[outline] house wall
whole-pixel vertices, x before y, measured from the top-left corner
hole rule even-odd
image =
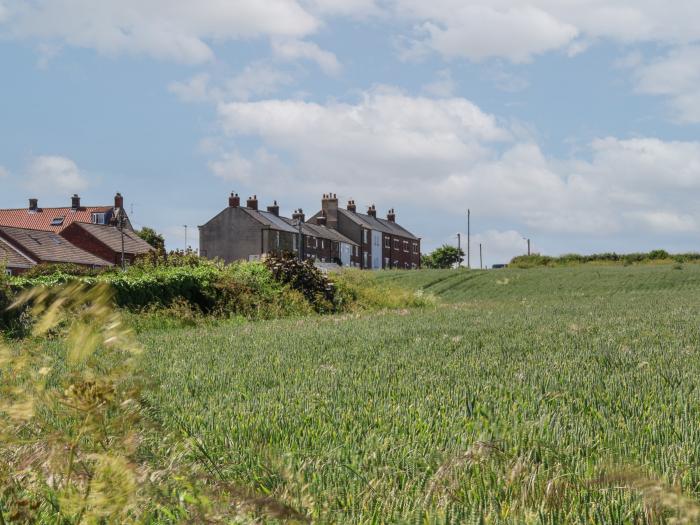
[[[199,228],[200,238],[199,243],[201,255],[210,259],[219,258],[228,263],[238,260],[248,260],[251,255],[260,256],[264,251],[263,238],[263,226],[239,208],[228,207],[207,223]]]
[[[374,230],[370,230],[371,234],[368,238],[371,238],[371,269],[382,269],[382,248],[381,250],[382,242],[382,233]]]
[[[262,237],[263,253],[296,253],[294,240],[297,234],[295,233],[281,231],[264,228],[262,231]]]
[[[414,240],[406,237],[384,234],[382,241],[382,251],[383,253],[382,260],[384,268],[401,269],[407,269],[420,268],[420,240]],[[404,242],[408,242],[408,252],[405,251],[405,246]],[[418,253],[415,253],[414,245],[416,245]],[[388,239],[389,247],[385,246]],[[398,249],[396,248],[398,240]]]
[[[60,232],[60,235],[74,245],[100,258],[110,262],[116,265],[121,265],[121,252],[116,252],[104,244],[77,225],[72,225]],[[125,259],[129,264],[133,263],[136,255],[125,252]]]

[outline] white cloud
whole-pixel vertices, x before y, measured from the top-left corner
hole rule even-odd
[[[5,168],[2,166],[0,166],[0,178],[4,178],[9,176],[9,171]]]
[[[635,70],[637,90],[642,93],[667,96],[675,119],[681,122],[695,123],[700,122],[700,45],[677,48],[673,50],[663,58],[657,59],[649,63],[632,64]]]
[[[363,17],[371,15],[379,15],[382,10],[375,0],[309,0],[308,3],[312,10],[323,14],[344,16]]]
[[[696,22],[700,14],[700,3],[694,0],[617,0],[613,2],[598,0],[431,0],[395,0],[392,4],[395,13],[414,22],[423,35],[413,39],[408,46],[414,54],[428,49],[449,57],[461,57],[476,61],[491,57],[500,57],[516,62],[528,62],[534,55],[557,50],[565,51],[571,56],[583,52],[593,42],[599,39],[607,39],[625,44],[644,42],[657,42],[674,45],[692,42],[700,38],[700,26]]]
[[[316,43],[294,39],[287,39],[273,41],[272,46],[274,54],[280,59],[288,61],[296,61],[300,59],[310,60],[316,63],[326,74],[335,75],[339,73],[341,69],[341,65],[336,57],[333,53],[323,50]]]
[[[208,42],[257,37],[277,37],[296,38],[308,35],[316,30],[321,21],[307,11],[295,0],[228,0],[201,0],[194,2],[187,0],[104,0],[97,2],[90,0],[37,0],[33,2],[14,0],[9,5],[5,18],[11,22],[4,27],[4,34],[14,38],[31,38],[43,41],[58,41],[74,47],[92,48],[104,54],[134,53],[145,54],[158,58],[190,63],[201,63],[212,59],[214,54]]]
[[[232,152],[223,154],[220,159],[209,162],[209,168],[216,176],[225,180],[234,181],[245,181],[251,178],[252,172],[252,162],[239,154],[236,150]]]
[[[218,110],[224,132],[231,137],[246,136],[257,138],[276,164],[260,161],[258,153],[249,159],[248,180],[253,187],[264,186],[279,195],[286,192],[297,195],[332,191],[364,203],[376,200],[409,207],[419,206],[447,216],[461,214],[466,202],[492,220],[509,221],[528,231],[607,235],[619,232],[638,232],[652,227],[659,232],[674,233],[699,230],[700,214],[692,198],[700,188],[700,142],[668,142],[653,138],[628,139],[605,138],[592,141],[578,159],[553,159],[545,156],[536,142],[517,133],[463,98],[435,99],[409,96],[386,87],[367,92],[354,104],[331,102],[324,104],[286,100],[274,100],[220,104]]]
[[[74,161],[68,158],[60,156],[39,156],[32,159],[27,168],[25,174],[27,187],[36,191],[45,191],[66,193],[75,192],[85,189],[88,185],[88,180],[84,173],[80,170]]]
[[[178,96],[183,102],[206,102],[211,100],[212,96],[209,85],[210,78],[208,74],[204,73],[200,73],[183,82],[173,82],[168,85],[168,90]]]

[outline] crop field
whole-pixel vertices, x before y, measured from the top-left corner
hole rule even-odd
[[[141,366],[151,384],[143,394],[149,413],[165,430],[187,442],[178,461],[200,463],[216,478],[283,503],[311,521],[321,523],[696,523],[700,516],[700,338],[700,265],[663,265],[458,272],[444,271],[386,272],[377,279],[435,295],[439,300],[435,307],[330,317],[319,317],[147,332],[140,336],[145,349]],[[259,521],[274,520],[261,511]]]

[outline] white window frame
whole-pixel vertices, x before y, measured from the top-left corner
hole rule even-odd
[[[366,244],[368,243],[368,231],[367,229],[363,229],[363,243]]]
[[[405,253],[409,253],[409,242],[406,240],[404,240],[403,243],[404,247],[404,251]]]
[[[106,213],[104,212],[93,212],[91,215],[91,220],[93,224],[104,225],[106,224]]]

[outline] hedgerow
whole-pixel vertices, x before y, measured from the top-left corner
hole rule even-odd
[[[612,252],[584,255],[572,253],[555,257],[536,254],[513,257],[509,265],[518,268],[529,268],[547,266],[561,266],[592,263],[622,264],[627,265],[633,264],[667,262],[675,262],[679,263],[700,261],[700,253],[692,253],[670,254],[666,251],[661,249],[648,252],[621,254]]]

